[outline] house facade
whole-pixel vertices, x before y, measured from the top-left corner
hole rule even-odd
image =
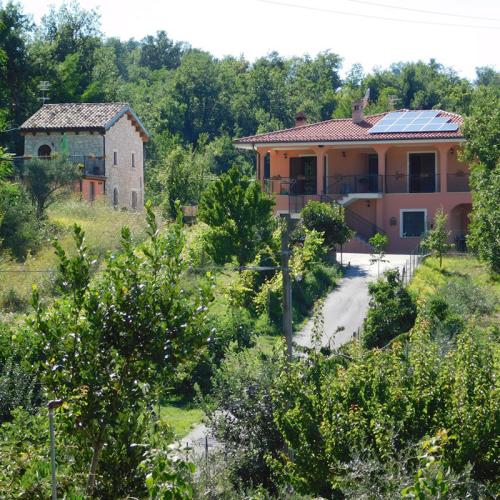
[[[369,251],[367,240],[377,232],[386,233],[389,238],[388,253],[408,253],[416,248],[422,236],[431,226],[436,210],[442,207],[447,214],[452,241],[460,248],[464,245],[472,203],[469,187],[469,166],[460,161],[458,153],[464,138],[460,130],[461,116],[443,111],[415,111],[401,110],[364,117],[364,101],[353,103],[352,119],[335,119],[313,124],[304,124],[305,115],[298,115],[294,128],[242,138],[234,142],[237,148],[255,150],[257,158],[257,178],[263,189],[275,196],[275,208],[278,213],[289,213],[296,218],[309,199],[344,205],[347,223],[357,234],[343,249],[347,251]]]
[[[127,103],[69,103],[65,104],[46,104],[19,127],[24,138],[24,158],[44,157],[49,158],[55,154],[69,154],[69,160],[82,165],[82,177],[75,188],[85,200],[91,202],[100,196],[105,196],[114,207],[136,210],[142,209],[144,202],[144,143],[149,139],[149,135],[139,119]]]

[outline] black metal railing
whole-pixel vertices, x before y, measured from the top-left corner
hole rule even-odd
[[[329,176],[325,178],[325,194],[332,194],[347,195],[353,193],[383,193],[383,175],[368,175],[345,175]]]
[[[348,208],[344,206],[345,222],[350,228],[356,232],[357,237],[366,242],[376,234],[378,233],[385,234],[385,231],[374,223],[368,220],[357,214]]]
[[[459,172],[451,174],[447,174],[447,192],[470,192],[469,179],[469,174],[462,172]]]
[[[67,157],[67,161],[82,166],[82,176],[105,177],[105,158],[96,156],[72,155]],[[21,173],[26,162],[38,160],[48,161],[52,160],[50,156],[24,156],[22,157],[16,157],[12,158],[13,163],[18,171]]]
[[[430,193],[439,192],[440,188],[440,180],[439,175],[402,175],[397,174],[393,175],[385,175],[385,193]]]

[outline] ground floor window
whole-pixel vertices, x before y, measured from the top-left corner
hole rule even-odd
[[[118,206],[119,201],[118,198],[118,189],[115,187],[113,190],[113,205],[116,209]]]
[[[132,209],[136,210],[137,208],[137,193],[136,191],[132,191],[131,194],[131,203]]]
[[[425,209],[418,209],[414,210],[401,210],[400,225],[400,237],[419,237],[425,233],[426,229],[426,225],[427,213]]]

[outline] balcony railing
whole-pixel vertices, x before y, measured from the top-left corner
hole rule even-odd
[[[83,176],[98,177],[105,177],[105,158],[103,157],[78,155],[70,155],[67,159],[70,163],[78,164],[83,166],[82,173]],[[17,157],[13,158],[14,164],[20,172],[21,171],[25,162],[36,160],[50,161],[51,157],[46,156],[32,157],[24,156],[26,157]]]
[[[439,175],[432,175],[428,176],[420,175],[385,175],[385,193],[432,193],[440,191],[440,180]]]
[[[462,172],[458,172],[453,174],[447,174],[447,192],[470,192],[469,179],[469,175]]]
[[[325,179],[325,194],[346,195],[353,193],[383,193],[383,175],[338,175],[336,176],[330,176]]]

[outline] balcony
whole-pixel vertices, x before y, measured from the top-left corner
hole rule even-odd
[[[105,158],[103,157],[78,155],[72,155],[68,157],[68,161],[82,166],[82,173],[83,177],[96,177],[105,178]],[[13,163],[18,171],[22,171],[24,163],[27,162],[37,160],[50,161],[51,157],[47,156],[31,157],[26,156],[24,157],[13,157]]]
[[[426,176],[424,175],[401,175],[398,174],[394,175],[385,175],[385,193],[434,193],[440,191],[440,175],[434,175]]]
[[[448,192],[470,192],[469,179],[469,174],[462,172],[458,172],[451,174],[447,174],[447,188]]]
[[[70,162],[78,164],[83,165],[82,173],[84,177],[105,177],[105,157],[89,156],[77,155],[73,155],[68,158]]]
[[[341,175],[325,177],[325,194],[342,195],[357,194],[370,193],[374,194],[379,193],[383,193],[383,175],[351,175],[345,176]]]

